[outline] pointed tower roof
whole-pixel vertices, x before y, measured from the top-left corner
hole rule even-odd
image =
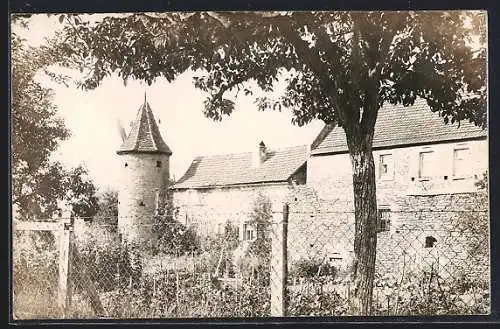
[[[143,105],[139,109],[135,120],[132,125],[130,132],[117,152],[118,154],[129,153],[161,153],[169,155],[173,153],[162,138],[154,117],[153,113],[145,97]]]

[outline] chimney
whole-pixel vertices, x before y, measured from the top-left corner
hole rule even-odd
[[[259,144],[259,157],[260,163],[263,163],[266,159],[267,154],[266,153],[266,147],[263,141],[262,140]]]
[[[264,162],[265,162],[267,154],[266,153],[266,147],[263,141],[262,141],[258,144],[258,148],[257,150],[253,152],[253,160],[252,158],[253,166],[254,168],[258,168]]]

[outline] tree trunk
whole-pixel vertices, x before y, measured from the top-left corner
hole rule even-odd
[[[355,218],[354,255],[352,274],[352,282],[353,292],[350,304],[351,311],[353,315],[370,315],[372,311],[372,301],[376,254],[377,238],[377,214],[376,191],[375,172],[374,161],[371,146],[372,146],[373,132],[360,134],[359,131],[346,131],[349,151],[353,172],[353,186],[354,196]]]

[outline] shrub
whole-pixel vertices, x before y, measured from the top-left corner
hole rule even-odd
[[[180,255],[186,252],[191,252],[199,250],[200,246],[200,239],[197,234],[195,228],[187,226],[176,220],[179,209],[173,205],[170,200],[154,219],[153,232],[155,235],[154,241],[152,241],[152,250],[153,255],[160,253],[171,255]]]
[[[337,273],[337,269],[333,266],[319,258],[300,258],[292,264],[289,275],[292,277],[307,278],[319,276],[326,276],[324,275],[335,276]]]
[[[87,272],[97,285],[99,291],[110,291],[119,286],[129,284],[131,280],[136,283],[142,274],[142,266],[140,252],[138,246],[131,244],[121,242],[118,234],[107,231],[100,225],[93,223],[87,232],[83,236],[77,237],[76,244],[81,257],[81,263],[74,265],[77,271],[79,267],[84,266]],[[76,289],[81,290],[77,282]]]
[[[488,173],[487,169],[484,173],[483,171],[482,177],[479,179],[474,183],[478,190],[488,190],[488,181],[489,181],[488,177]]]
[[[313,288],[302,291],[293,292],[289,293],[288,306],[288,316],[339,316],[346,315],[348,302],[335,291],[324,291],[320,288],[322,284],[317,285],[313,285]]]
[[[34,318],[51,318],[59,316],[58,311],[55,307],[57,295],[58,273],[58,249],[53,236],[51,232],[14,232],[13,237],[13,275],[12,279],[13,297],[13,309],[14,317],[19,319]]]
[[[241,271],[247,276],[252,274],[261,279],[265,282],[269,281],[270,268],[271,248],[272,213],[272,204],[270,198],[260,192],[253,203],[248,224],[254,227],[256,231],[256,236],[255,240],[251,241],[241,258],[237,260]]]
[[[210,235],[203,237],[201,245],[203,246],[199,251],[199,256],[200,260],[197,264],[196,270],[200,272],[207,272],[214,273],[221,260],[220,269],[220,275],[225,268],[230,271],[232,270],[233,254],[234,250],[238,247],[239,242],[238,237],[238,228],[229,221],[227,221],[225,225],[224,233],[212,235]],[[222,260],[220,259],[222,252]]]
[[[376,280],[376,290],[374,304],[374,308],[377,314],[388,315],[452,315],[475,314],[487,314],[489,309],[489,283],[482,278],[457,273],[445,279],[439,276],[436,272],[413,271],[408,273],[401,282],[387,276]]]

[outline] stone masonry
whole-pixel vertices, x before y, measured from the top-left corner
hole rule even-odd
[[[150,237],[153,222],[153,218],[158,206],[164,202],[165,198],[165,193],[168,182],[169,172],[169,156],[164,154],[126,154],[122,156],[121,170],[122,171],[119,194],[119,226],[120,232],[125,232],[130,238],[143,240]]]

